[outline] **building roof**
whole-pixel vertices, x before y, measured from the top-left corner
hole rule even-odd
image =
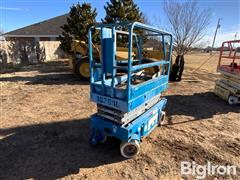
[[[3,35],[5,37],[58,37],[61,33],[62,31],[60,27],[64,24],[68,23],[67,22],[67,18],[69,14],[68,13],[66,14],[49,19],[41,22],[24,27],[19,29],[8,32]]]

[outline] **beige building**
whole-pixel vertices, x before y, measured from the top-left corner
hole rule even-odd
[[[41,61],[51,60],[64,57],[65,53],[60,49],[59,45],[60,43],[58,39],[59,35],[61,35],[61,26],[67,22],[68,13],[63,15],[59,16],[37,23],[18,29],[2,34],[5,40],[1,42],[0,50],[2,55],[0,57],[1,63],[6,62],[15,64],[24,63],[24,62],[29,63],[35,63]],[[7,61],[2,59],[7,57]]]

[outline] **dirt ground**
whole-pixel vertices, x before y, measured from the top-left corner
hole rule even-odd
[[[158,127],[147,137],[142,141],[140,154],[134,159],[125,159],[121,157],[119,150],[119,142],[115,139],[108,139],[103,145],[91,146],[88,141],[90,116],[97,111],[94,103],[89,101],[89,85],[78,81],[71,73],[67,66],[67,62],[62,60],[20,68],[16,71],[2,74],[0,80],[1,85],[0,147],[0,179],[55,179],[59,178],[66,179],[170,179],[181,179],[180,166],[181,161],[194,161],[198,164],[204,165],[209,161],[216,165],[240,165],[240,106],[230,106],[213,94],[214,82],[219,76],[215,71],[217,62],[217,56],[214,57],[196,73],[191,72],[210,56],[208,55],[196,54],[186,56],[186,66],[183,81],[175,83],[170,83],[170,89],[165,93],[168,100],[167,109],[167,119],[163,127]]]

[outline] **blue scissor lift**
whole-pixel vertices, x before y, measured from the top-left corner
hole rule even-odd
[[[90,91],[91,100],[97,103],[98,112],[91,117],[91,133],[90,140],[92,144],[102,143],[106,140],[107,136],[112,136],[121,140],[120,150],[122,155],[127,158],[132,158],[138,154],[140,146],[141,138],[149,134],[159,123],[165,116],[163,109],[168,101],[160,95],[168,88],[168,83],[171,60],[172,46],[172,34],[138,22],[133,23],[103,24],[99,24],[94,27],[90,28],[88,35],[89,40],[90,74]],[[156,60],[143,57],[143,42],[145,38],[150,36],[154,38],[159,37],[161,44],[159,53],[163,52],[163,58]],[[127,36],[128,59],[124,60],[116,60],[117,37]],[[99,31],[101,39],[101,58],[100,62],[93,59],[92,50],[93,52],[92,31]],[[158,71],[149,76],[145,73],[147,68],[157,67]],[[136,58],[133,54],[134,47],[136,50]],[[166,50],[168,46],[168,51]]]

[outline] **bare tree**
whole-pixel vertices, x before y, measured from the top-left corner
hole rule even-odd
[[[164,10],[168,19],[170,23],[170,31],[173,33],[174,37],[174,45],[177,55],[184,55],[190,50],[191,46],[198,42],[202,39],[204,35],[204,31],[205,31],[210,21],[210,12],[207,8],[201,11],[198,6],[196,1],[192,0],[193,1],[187,1],[181,2],[172,0],[170,1],[165,1],[164,4]]]
[[[173,71],[175,71],[173,76],[180,76],[180,78],[176,79],[176,77],[172,77],[176,80],[182,80],[181,78],[184,66],[184,55],[188,53],[193,45],[200,41],[203,37],[206,29],[210,21],[210,12],[208,9],[200,10],[196,1],[193,0],[180,2],[182,1],[169,0],[164,2],[164,10],[170,24],[169,30],[171,31],[174,37],[174,51],[177,56],[175,64],[175,70],[173,66]]]

